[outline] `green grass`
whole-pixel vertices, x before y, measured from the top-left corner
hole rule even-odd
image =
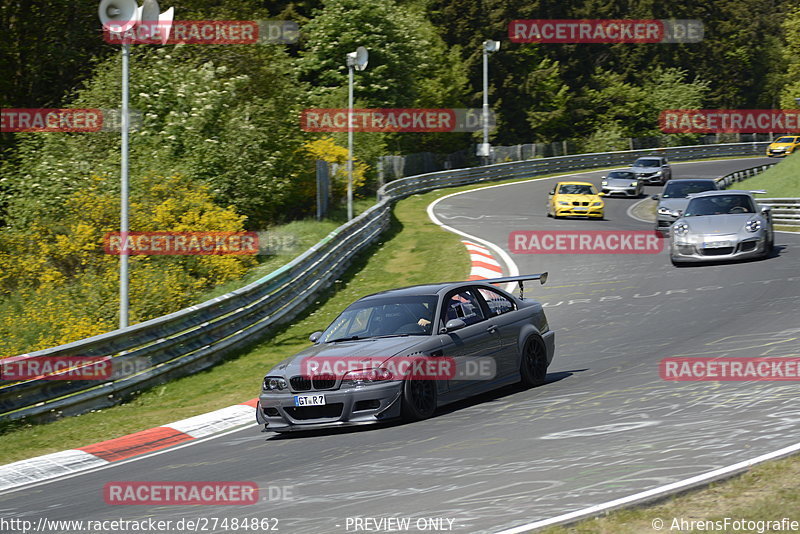
[[[743,181],[734,187],[738,188],[752,190],[757,189],[762,189],[767,191],[766,195],[760,195],[766,198],[800,198],[800,152],[798,152],[786,157],[776,165],[764,172],[756,176]]]

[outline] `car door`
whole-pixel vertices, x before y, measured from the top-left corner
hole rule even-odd
[[[487,380],[470,380],[483,368],[482,360],[494,360],[494,354],[500,351],[500,336],[497,328],[488,322],[484,309],[473,287],[466,287],[449,292],[443,300],[438,324],[440,335],[442,356],[452,358],[455,364],[455,376],[447,381],[446,392],[454,399],[467,397],[485,389]],[[452,319],[461,319],[467,325],[462,328],[451,332],[444,332],[445,325]]]
[[[487,329],[494,327],[499,341],[499,350],[493,354],[498,379],[515,373],[518,369],[518,347],[519,333],[525,318],[523,315],[513,313],[518,309],[513,300],[494,288],[479,287],[477,291],[484,304],[487,317]]]

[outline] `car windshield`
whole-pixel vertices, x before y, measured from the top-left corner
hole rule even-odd
[[[427,335],[431,333],[437,298],[434,294],[417,296],[372,298],[356,302],[339,315],[323,333],[319,340],[324,343],[339,341],[403,335]]]
[[[684,214],[685,217],[696,216],[733,214],[742,213],[756,213],[751,198],[745,195],[733,195],[718,195],[691,199]]]
[[[608,174],[608,179],[624,179],[628,180],[637,178],[633,172],[625,171],[614,171]]]
[[[660,167],[660,160],[656,159],[638,159],[634,164],[635,167]]]
[[[592,195],[596,195],[597,194],[593,186],[586,184],[563,184],[559,187],[558,194]]]
[[[795,142],[795,138],[793,137],[781,137],[772,142],[777,143],[793,143]]]
[[[714,182],[704,180],[702,181],[672,181],[668,183],[663,192],[662,198],[684,198],[691,194],[712,190],[716,190],[717,188]]]

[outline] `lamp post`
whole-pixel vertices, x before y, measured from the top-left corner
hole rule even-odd
[[[479,145],[477,155],[484,158],[484,164],[488,164],[491,151],[489,140],[489,104],[488,95],[489,91],[488,82],[488,57],[489,53],[498,51],[500,48],[500,41],[486,40],[482,44],[483,66],[483,99],[482,114],[483,136],[483,143]]]
[[[130,45],[134,38],[124,38],[122,45],[122,68],[121,139],[121,188],[120,231],[122,242],[120,254],[120,285],[119,289],[120,305],[119,328],[128,327],[129,311],[129,297],[128,293],[129,279],[127,240],[129,229],[129,167],[128,163],[129,147],[129,75]],[[171,8],[159,16],[160,9],[157,0],[145,0],[141,8],[135,0],[101,0],[98,10],[98,15],[105,29],[122,32],[134,32],[136,27],[141,24],[149,25],[151,32],[156,25],[162,33],[164,45],[170,30],[175,8]]]
[[[354,70],[362,71],[366,68],[368,61],[368,52],[363,46],[359,46],[355,52],[348,53],[346,57],[346,62],[348,69],[348,154],[347,169],[348,173],[347,196],[347,207],[348,221],[353,219],[353,114]]]

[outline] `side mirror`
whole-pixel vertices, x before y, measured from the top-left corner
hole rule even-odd
[[[320,339],[322,335],[322,331],[316,331],[309,336],[309,340],[314,343],[315,343]]]
[[[659,195],[657,194],[653,194],[650,199],[657,200],[659,199]]]
[[[606,193],[604,192],[600,192],[599,191],[598,196],[606,196]]]
[[[760,212],[763,214],[769,214],[771,211],[771,206],[761,206],[760,208]]]
[[[448,333],[453,332],[466,327],[466,323],[461,319],[450,319],[446,324],[442,332],[440,333]]]
[[[550,195],[554,195],[555,193],[555,189],[554,189],[550,191],[549,194]]]

